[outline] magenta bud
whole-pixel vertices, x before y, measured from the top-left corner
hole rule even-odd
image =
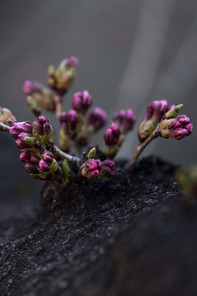
[[[170,135],[171,137],[177,139],[175,140],[180,140],[186,136],[188,135],[188,133],[186,129],[181,128],[177,128],[177,129],[170,131]]]
[[[114,171],[113,171],[107,166],[103,166],[101,170],[101,173],[104,177],[108,178],[112,176],[113,174],[114,176]]]
[[[53,154],[49,152],[46,152],[42,154],[42,159],[46,162],[50,164],[52,163],[53,159]]]
[[[88,174],[88,178],[92,178],[93,179],[98,177],[100,173],[99,170],[92,170],[94,171],[89,171]]]
[[[41,158],[35,155],[31,155],[30,161],[32,162],[30,163],[37,164],[38,166],[40,159]]]
[[[115,169],[115,162],[112,160],[104,160],[102,163],[102,167],[105,166],[109,167],[112,171],[113,170]]]
[[[189,124],[190,122],[190,118],[185,115],[181,115],[177,116],[176,120],[182,124],[185,125],[185,124]]]
[[[70,110],[68,113],[68,122],[70,126],[72,132],[73,131],[74,131],[79,120],[79,117],[76,111],[74,110]]]
[[[78,60],[75,56],[71,56],[71,57],[62,61],[61,64],[64,63],[67,68],[69,68],[76,67],[78,64]]]
[[[92,104],[92,98],[87,90],[82,91],[84,92],[79,92],[75,93],[72,99],[72,108],[79,112],[86,113],[88,109]]]
[[[88,168],[90,170],[94,170],[100,167],[99,164],[102,163],[98,160],[92,159],[88,159],[85,164],[86,164],[86,168]]]
[[[132,109],[129,109],[125,110],[123,109],[119,111],[113,118],[114,121],[118,126],[120,128],[125,132],[127,132],[133,129],[133,127],[136,121],[136,117]]]
[[[15,141],[18,148],[21,149],[26,149],[31,147],[26,143],[25,142],[20,140],[21,139],[18,139]]]
[[[43,87],[39,82],[35,81],[26,80],[24,83],[23,88],[24,92],[28,95],[29,95],[35,92],[41,92]]]
[[[27,121],[23,122],[15,122],[14,124],[9,130],[10,135],[14,138],[18,138],[18,135],[23,132],[31,134],[32,132],[32,126],[31,122]]]
[[[111,146],[117,145],[119,141],[120,135],[120,131],[116,125],[117,124],[112,124],[111,127],[106,130],[104,134],[104,142],[105,140],[106,145]]]
[[[48,133],[51,131],[51,124],[50,126],[49,122],[47,122],[43,124],[43,132],[47,134]]]
[[[41,135],[43,135],[43,127],[41,123],[37,121],[34,121],[33,124],[33,133],[36,134],[34,133]]]
[[[42,124],[49,123],[49,121],[47,117],[42,115],[43,116],[39,116],[38,118],[38,121]]]
[[[189,136],[192,132],[193,130],[193,126],[190,122],[190,124],[186,124],[185,127],[186,131],[187,130]]]
[[[155,100],[150,103],[147,107],[146,118],[146,120],[153,119],[157,120],[159,122],[162,117],[169,109],[169,108],[167,100],[163,99],[161,100]]]
[[[43,172],[49,172],[50,170],[50,164],[47,162],[43,160],[40,160],[39,165],[40,171]]]
[[[100,128],[104,126],[107,120],[107,116],[106,112],[102,109],[98,107],[96,107],[92,109],[88,114],[87,118],[87,122],[88,124],[93,126],[95,131],[99,130]]]
[[[22,163],[26,164],[26,163],[30,162],[31,154],[27,152],[22,152],[20,155],[20,159]]]
[[[78,62],[77,58],[75,57],[70,57],[69,59],[65,59],[61,61],[60,65],[59,65],[56,70],[53,65],[49,66],[48,73],[48,83],[51,88],[56,91],[59,95],[63,95],[72,85],[75,79],[77,71],[76,70]]]
[[[26,171],[31,174],[38,174],[39,172],[39,170],[36,165],[31,163],[27,163],[25,166]]]
[[[60,124],[66,122],[68,120],[68,116],[67,112],[61,112],[59,119],[60,123]]]

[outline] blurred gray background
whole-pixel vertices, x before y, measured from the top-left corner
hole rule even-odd
[[[138,116],[138,123],[144,119],[146,104],[154,99],[166,98],[171,103],[185,103],[183,112],[189,115],[194,125],[194,131],[191,137],[186,138],[181,141],[159,139],[150,145],[145,154],[153,153],[173,162],[186,167],[197,162],[196,155],[196,109],[197,79],[197,0],[118,0],[75,0],[71,1],[59,0],[36,0],[32,1],[24,0],[0,0],[0,7],[0,82],[1,98],[0,105],[11,109],[19,121],[35,119],[27,107],[22,87],[24,80],[29,79],[46,82],[46,73],[49,64],[58,65],[63,58],[73,55],[77,56],[80,61],[77,80],[65,100],[65,108],[69,108],[70,98],[74,92],[88,89],[94,98],[94,105],[99,106],[107,110],[110,116],[121,108],[132,108]],[[19,163],[18,158],[19,152],[11,138],[6,134],[1,134],[0,154],[1,168],[0,174],[1,198],[4,202],[4,206],[0,206],[0,215],[9,215],[9,202],[12,197],[24,210],[25,215],[31,205],[30,199],[39,199],[39,192],[43,183],[31,179],[24,170],[23,165]],[[137,126],[134,132],[130,134],[119,156],[129,157],[133,154],[138,141],[136,136]],[[101,134],[97,141],[102,142]],[[17,215],[17,206],[14,214]]]

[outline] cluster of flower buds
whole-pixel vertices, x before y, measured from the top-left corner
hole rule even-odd
[[[72,99],[72,108],[78,112],[79,113],[86,114],[87,110],[89,109],[92,104],[92,98],[87,90],[82,91],[84,92],[79,92],[75,93]]]
[[[153,132],[156,128],[157,125],[160,121],[164,115],[170,108],[168,105],[168,104],[167,100],[163,99],[161,100],[155,100],[148,105],[147,108],[146,115],[146,119],[140,124],[138,133],[138,137],[140,141],[140,142],[144,142]]]
[[[192,133],[193,127],[194,126],[190,123],[190,119],[185,115],[180,115],[175,118],[167,119],[162,120],[159,126],[159,135],[164,138],[173,138],[177,140],[180,140],[186,136],[188,136]]]
[[[28,173],[32,176],[36,178],[45,179],[49,176],[57,171],[59,167],[57,162],[53,156],[53,154],[49,152],[45,152],[39,155],[28,151],[25,151],[20,154],[20,158],[21,162],[25,164],[25,168]]]
[[[55,90],[58,94],[62,96],[72,85],[76,76],[76,70],[78,62],[78,60],[75,56],[70,57],[70,58],[62,60],[59,66],[58,66],[56,70],[53,65],[49,66],[48,73],[48,83],[51,88],[51,89]]]
[[[6,125],[11,126],[15,123],[13,122],[16,122],[16,118],[15,117],[9,109],[0,107],[0,122],[1,122]]]
[[[114,175],[115,166],[115,162],[112,160],[107,160],[101,161],[98,159],[88,158],[85,162],[81,167],[81,175],[89,179],[108,178],[109,178]]]
[[[118,113],[114,115],[113,120],[117,125],[121,132],[125,134],[132,130],[136,121],[136,117],[132,109],[123,110],[125,109],[123,109],[118,112]]]
[[[34,121],[32,125],[32,133],[35,138],[41,144],[47,145],[50,143],[54,133],[54,131],[50,123],[49,122],[48,118],[45,116],[39,116],[37,121]]]
[[[58,164],[55,159],[52,153],[47,150],[47,145],[51,143],[51,138],[53,135],[53,130],[50,124],[48,119],[44,116],[40,116],[37,121],[34,121],[33,124],[29,121],[21,122],[15,122],[11,128],[10,126],[9,132],[12,137],[16,140],[16,145],[22,152],[20,156],[20,159],[25,165],[26,170],[34,177],[42,179],[46,179],[50,175],[57,171],[58,167]]]
[[[107,114],[104,110],[99,107],[93,107],[95,108],[91,109],[87,116],[86,122],[93,130],[95,132],[97,131],[104,126],[107,121]]]
[[[56,108],[55,103],[54,96],[53,92],[49,89],[43,86],[43,85],[36,81],[30,81],[28,80],[24,82],[23,91],[28,95],[27,100],[29,107],[36,116],[41,114],[40,108],[50,111],[55,111]]]
[[[98,107],[90,109],[92,105],[92,98],[89,92],[86,90],[74,94],[72,100],[72,109],[67,112],[62,112],[62,97],[72,85],[76,76],[78,60],[73,56],[67,59],[64,59],[56,69],[52,66],[49,66],[48,73],[48,82],[50,89],[45,87],[37,81],[25,81],[23,89],[27,96],[27,100],[30,108],[38,118],[32,123],[28,121],[21,122],[17,122],[10,110],[0,107],[0,129],[3,131],[9,131],[10,135],[15,139],[18,147],[21,151],[20,158],[25,165],[26,170],[33,176],[41,179],[45,179],[58,171],[61,175],[63,182],[68,182],[71,175],[70,170],[75,167],[79,169],[78,173],[89,179],[108,178],[114,175],[115,163],[112,159],[115,157],[123,143],[128,132],[132,130],[136,121],[136,117],[132,109],[122,109],[114,115],[112,125],[104,132],[104,139],[106,148],[105,155],[106,160],[102,161],[100,160],[95,148],[92,148],[87,155],[83,164],[80,158],[71,156],[67,153],[73,143],[75,148],[79,153],[81,146],[87,145],[92,135],[105,125],[107,119],[107,115],[105,111]],[[141,144],[137,147],[136,152],[125,169],[131,169],[138,159],[145,147],[154,139],[159,136],[166,138],[174,138],[179,140],[191,134],[193,128],[189,118],[185,115],[177,115],[183,106],[183,104],[169,106],[166,99],[152,101],[147,107],[145,120],[140,124],[138,135]],[[60,150],[53,142],[54,131],[48,119],[44,116],[40,116],[40,108],[50,111],[55,111],[56,118],[60,121]]]
[[[9,130],[10,135],[15,139],[16,139],[16,144],[18,148],[22,150],[25,149],[31,149],[36,147],[37,149],[38,145],[37,141],[35,138],[32,133],[32,123],[28,121],[24,121],[26,122],[15,122],[14,124]]]

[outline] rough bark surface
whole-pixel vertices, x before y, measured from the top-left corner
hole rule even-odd
[[[114,177],[108,180],[100,181],[87,180],[82,183],[65,185],[56,196],[54,189],[46,185],[43,191],[42,209],[35,221],[27,221],[21,217],[18,221],[10,220],[9,224],[0,224],[1,235],[0,258],[0,295],[50,296],[77,295],[82,296],[117,295],[196,295],[196,251],[197,239],[196,234],[197,214],[197,206],[181,202],[183,196],[179,187],[173,178],[174,166],[157,158],[150,157],[141,161],[131,173],[125,173],[120,165]]]

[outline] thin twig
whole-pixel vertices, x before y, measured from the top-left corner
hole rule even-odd
[[[56,118],[59,120],[61,114],[62,106],[62,97],[56,94],[55,93],[54,97],[56,108]]]
[[[5,123],[0,122],[0,131],[8,132],[10,128],[10,126],[3,124]]]
[[[68,161],[69,162],[74,163],[79,165],[81,163],[81,159],[75,156],[73,156],[64,152],[59,148],[55,145],[53,143],[52,150],[52,151],[54,154],[62,159],[67,159]]]
[[[151,141],[159,136],[158,133],[158,128],[156,128],[156,130],[144,141],[141,145],[137,146],[136,151],[130,162],[125,166],[125,169],[128,171],[132,170],[141,154],[145,148]]]

